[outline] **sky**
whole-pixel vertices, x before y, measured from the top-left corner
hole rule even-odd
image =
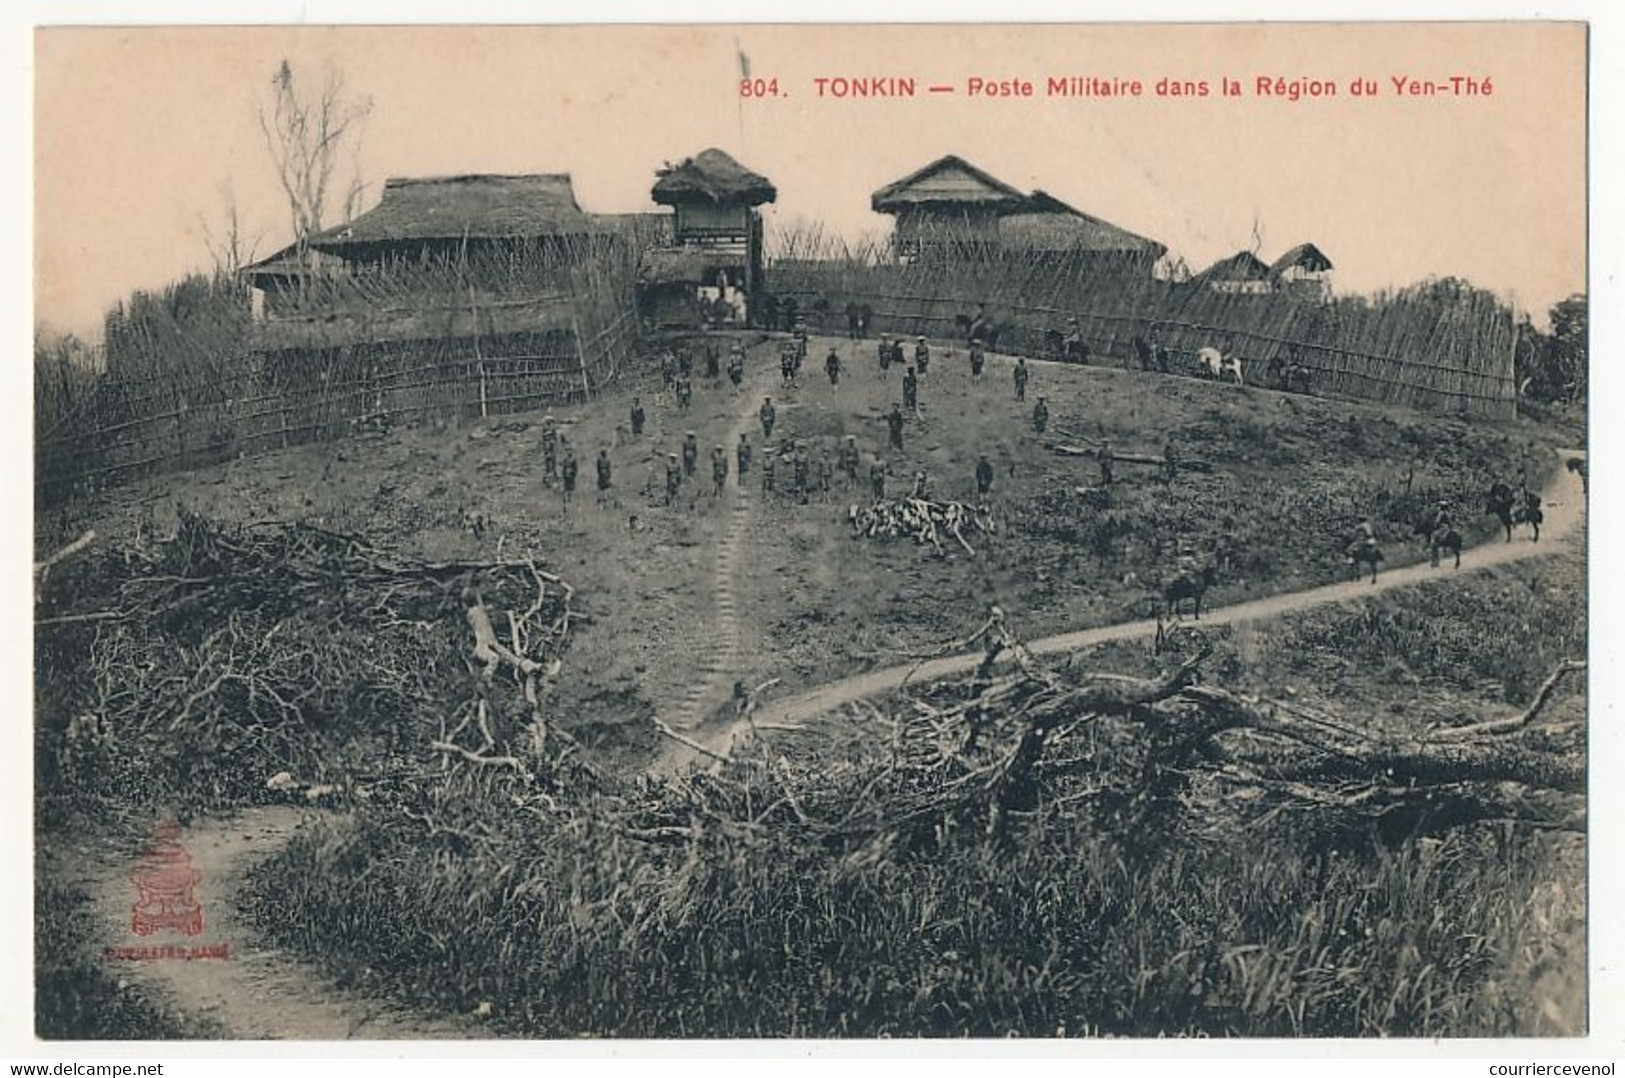
[[[1252,247],[1267,261],[1298,242],[1313,241],[1333,259],[1337,290],[1363,292],[1454,274],[1501,293],[1535,315],[1585,285],[1585,29],[1577,23],[990,26],[40,28],[35,35],[35,322],[95,337],[105,309],[136,288],[154,288],[210,263],[202,229],[220,226],[229,189],[262,256],[289,241],[287,218],[255,114],[282,59],[310,83],[334,68],[373,106],[355,162],[373,203],[386,177],[483,172],[570,172],[582,208],[598,213],[648,209],[655,168],[716,145],[777,184],[769,227],[813,220],[852,239],[890,223],[868,209],[872,191],[950,151],[1022,189],[1040,187],[1079,208],[1162,242],[1194,268]],[[816,78],[914,77],[915,98],[820,97]],[[1048,77],[1141,79],[1142,97],[1047,97]],[[1398,95],[1394,78],[1446,80],[1455,75],[1490,79],[1490,94]],[[1336,86],[1336,97],[1259,96],[1258,77],[1323,80]],[[1031,81],[1031,97],[969,97],[969,78]],[[740,98],[741,53],[755,77],[777,79],[779,97]],[[1207,97],[1157,96],[1162,78],[1209,82]],[[1376,96],[1351,96],[1354,78],[1375,80]],[[1219,94],[1224,77],[1239,81],[1241,96]]]

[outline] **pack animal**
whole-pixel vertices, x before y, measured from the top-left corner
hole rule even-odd
[[[1180,573],[1166,583],[1162,593],[1168,617],[1179,618],[1183,603],[1187,598],[1193,601],[1193,617],[1199,621],[1205,592],[1215,583],[1216,569],[1211,564],[1197,571]]]
[[[1459,531],[1453,526],[1435,531],[1427,521],[1419,520],[1414,525],[1415,534],[1426,546],[1429,553],[1431,566],[1436,568],[1440,565],[1441,553],[1453,555],[1455,568],[1460,569],[1463,540]]]
[[[1240,358],[1233,356],[1226,356],[1218,349],[1210,346],[1199,349],[1196,355],[1197,360],[1204,370],[1207,376],[1216,380],[1229,380],[1239,386],[1244,384],[1243,368]]]
[[[1496,482],[1487,494],[1485,512],[1496,517],[1503,526],[1506,541],[1511,542],[1514,526],[1526,524],[1532,528],[1532,541],[1538,541],[1540,525],[1544,518],[1539,496],[1525,490],[1520,497],[1505,482]]]

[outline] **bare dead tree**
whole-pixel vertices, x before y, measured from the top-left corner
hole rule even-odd
[[[263,234],[256,234],[251,237],[246,234],[232,184],[228,181],[220,186],[222,204],[219,223],[213,226],[208,219],[200,216],[200,232],[217,274],[233,278],[241,269],[255,260]]]
[[[302,255],[311,236],[321,231],[334,189],[334,176],[342,160],[354,161],[363,126],[373,107],[370,98],[351,96],[341,70],[330,68],[318,90],[307,92],[288,61],[282,61],[271,81],[271,100],[259,103],[258,119],[287,203],[296,246]],[[357,208],[361,188],[358,175],[343,192],[346,212]]]

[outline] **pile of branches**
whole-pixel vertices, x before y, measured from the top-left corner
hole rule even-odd
[[[1121,836],[1128,851],[1149,852],[1171,834],[1217,841],[1274,825],[1327,844],[1397,843],[1405,838],[1489,820],[1511,820],[1541,828],[1583,832],[1585,771],[1579,722],[1544,722],[1541,715],[1561,680],[1584,667],[1569,661],[1553,672],[1523,714],[1404,738],[1388,736],[1300,705],[1251,697],[1201,683],[1210,648],[1193,632],[1180,633],[1184,655],[1157,677],[1139,678],[1043,664],[1030,653],[996,609],[976,637],[985,648],[983,661],[969,682],[933,684],[898,700],[888,710],[858,704],[869,729],[886,731],[866,758],[801,772],[772,748],[769,729],[757,728],[702,770],[670,780],[625,824],[628,837],[657,842],[688,842],[705,833],[790,833],[858,858],[941,847],[958,836],[1003,841],[1035,817],[1084,818],[1097,833]]]
[[[406,769],[498,766],[527,784],[550,750],[543,706],[580,613],[572,585],[533,561],[425,561],[392,557],[363,539],[302,523],[273,522],[227,527],[182,509],[173,538],[107,547],[48,564],[37,591],[36,620],[41,715],[60,735],[54,754],[58,765],[85,775],[114,764],[184,784],[189,774],[217,798],[290,788],[329,788],[328,777],[380,758],[406,761]],[[344,749],[363,744],[370,750],[345,758]]]
[[[909,537],[919,545],[930,544],[940,552],[944,551],[944,536],[951,537],[967,554],[974,555],[976,551],[965,538],[967,532],[991,534],[997,532],[997,523],[989,506],[971,506],[955,501],[939,501],[916,497],[906,497],[900,499],[878,500],[867,506],[854,504],[848,508],[848,520],[854,538],[880,539],[888,542]]]

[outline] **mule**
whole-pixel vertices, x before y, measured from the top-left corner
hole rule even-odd
[[[1538,541],[1540,526],[1544,519],[1540,498],[1537,494],[1526,491],[1516,497],[1508,484],[1497,481],[1491,488],[1486,498],[1486,514],[1495,516],[1503,526],[1506,541],[1511,542],[1514,526],[1528,524],[1532,530],[1532,541]]]
[[[1436,533],[1426,522],[1418,522],[1415,527],[1416,534],[1426,546],[1429,552],[1431,567],[1439,568],[1441,552],[1452,554],[1454,558],[1454,568],[1460,569],[1463,541],[1460,533],[1455,527],[1447,527]]]
[[[1163,597],[1169,618],[1179,618],[1182,602],[1187,599],[1193,600],[1193,618],[1199,620],[1205,592],[1215,583],[1216,570],[1211,564],[1195,572],[1183,572],[1178,574],[1163,587]]]

